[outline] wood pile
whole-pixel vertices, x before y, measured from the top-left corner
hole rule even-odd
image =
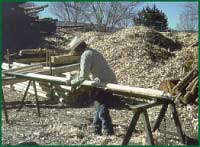
[[[53,84],[53,92],[52,89],[51,90],[52,86],[50,83],[51,82],[36,82],[37,92],[38,95],[45,98],[49,99],[51,97],[57,98],[63,98],[67,99],[68,97],[67,93],[66,92],[68,87],[67,87],[63,85]],[[50,71],[49,67],[45,67],[41,64],[28,65],[26,64],[18,63],[14,62],[12,65],[12,67],[10,70],[7,63],[3,63],[2,65],[3,73],[6,72],[16,72],[25,74],[27,73],[31,74],[36,73],[47,75],[51,74],[50,73]],[[64,77],[65,77],[66,80],[70,78],[71,74],[69,73],[72,72],[72,75],[78,70],[80,65],[79,64],[74,64],[65,66],[53,67],[52,69],[53,75],[58,75]],[[13,80],[5,83],[3,79],[3,85],[8,88],[10,88],[10,84],[12,83],[12,89],[18,91],[25,92],[26,88],[28,84],[28,81],[23,79],[11,79]],[[31,85],[29,90],[28,92],[32,94],[34,94],[34,92],[33,85]],[[71,104],[75,103],[75,100],[77,99],[75,99],[71,101]]]
[[[51,59],[51,63],[53,66],[57,66],[62,65],[71,64],[80,62],[80,56],[73,55],[68,51],[70,50],[62,50],[64,49],[57,50],[43,49],[39,48],[37,49],[33,49],[19,50],[19,53],[11,54],[12,55],[5,55],[4,57],[8,62],[8,56],[9,56],[9,60],[12,62],[15,62],[28,64],[36,62],[49,62],[50,58]]]
[[[197,105],[198,103],[198,71],[197,67],[196,67],[185,76],[173,89],[175,93],[176,93],[178,97],[182,102],[186,104],[188,103],[192,103],[196,102]]]
[[[50,19],[39,19],[38,14],[41,11],[48,6],[33,7],[29,8],[30,7],[22,7],[26,3],[22,2],[5,2],[3,3],[2,4],[2,34],[3,42],[2,40],[3,48],[3,55],[7,54],[6,53],[6,49],[10,49],[10,53],[16,53],[19,49],[34,48],[38,47],[41,42],[43,37],[56,32],[56,21],[58,20]]]
[[[192,103],[198,104],[198,72],[197,67],[196,67],[191,70],[191,71],[187,73],[187,75],[180,80],[166,80],[160,83],[159,89],[170,93],[178,98],[181,102],[185,104]]]

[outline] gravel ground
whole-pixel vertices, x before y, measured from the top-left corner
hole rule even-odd
[[[91,126],[94,109],[93,107],[83,108],[72,108],[57,104],[41,104],[41,118],[38,117],[36,108],[31,106],[35,105],[34,104],[34,95],[28,95],[26,100],[26,104],[20,112],[15,112],[23,95],[23,93],[12,91],[8,88],[4,88],[4,94],[8,108],[9,108],[8,113],[11,124],[9,125],[5,123],[5,119],[3,114],[2,121],[3,119],[2,128],[2,144],[7,145],[15,145],[25,141],[32,141],[36,142],[41,145],[120,145],[128,128],[130,122],[133,115],[132,111],[124,110],[119,110],[111,109],[110,113],[113,120],[115,135],[109,137],[103,136],[94,135],[92,132],[92,128]],[[198,116],[192,116],[193,119],[187,116],[185,112],[189,112],[191,114],[197,114],[195,107],[191,106],[189,110],[187,107],[183,107],[178,106],[179,113],[184,132],[191,137],[197,138],[197,130]],[[129,143],[133,145],[134,144],[138,144],[143,145],[147,144],[145,140],[145,133],[141,117]],[[157,131],[153,133],[155,143],[158,145],[179,145],[181,144],[176,137],[166,136],[165,140],[164,135]],[[159,111],[160,107],[156,107],[148,110],[149,117],[150,119],[150,123],[153,124],[157,115]],[[173,122],[170,118],[170,116],[169,110],[166,119],[166,124],[168,130],[174,130]],[[38,98],[42,101],[46,99],[43,98]],[[163,124],[161,125],[162,129],[165,125]]]

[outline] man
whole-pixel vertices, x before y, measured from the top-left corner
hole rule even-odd
[[[85,80],[89,79],[89,75],[91,74],[92,76],[92,80],[96,80],[97,79],[102,83],[117,83],[117,79],[114,73],[111,69],[101,53],[94,49],[88,48],[85,42],[81,40],[77,37],[75,37],[69,45],[70,49],[76,54],[81,56],[80,63],[80,73],[78,79],[72,80],[71,83],[72,86],[77,86],[82,82]],[[108,109],[109,99],[112,95],[101,90],[96,90],[93,98],[95,102],[94,102],[96,110],[95,117],[94,115],[93,123],[95,131],[95,133],[101,135],[102,133],[105,135],[112,135],[114,134],[112,122]]]

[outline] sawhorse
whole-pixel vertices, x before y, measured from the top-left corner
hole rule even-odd
[[[175,104],[171,99],[170,101],[162,102],[158,102],[141,104],[134,106],[130,107],[134,112],[132,119],[127,132],[122,143],[122,145],[126,145],[128,144],[133,132],[134,131],[140,116],[141,114],[142,116],[145,128],[146,135],[148,144],[150,145],[154,145],[154,141],[152,133],[158,129],[159,129],[160,125],[165,115],[169,104],[172,112],[173,120],[174,120],[177,132],[177,136],[178,136],[181,143],[184,144],[184,135],[182,130],[180,121],[178,115],[175,105]],[[158,105],[162,105],[162,107],[159,114],[157,119],[152,131],[147,111],[148,108],[151,108]]]
[[[40,110],[38,98],[37,91],[36,87],[35,80],[29,80],[28,84],[25,91],[24,95],[22,99],[21,104],[18,110],[19,112],[21,110],[24,105],[24,102],[26,97],[31,84],[31,82],[33,82],[33,86],[35,94],[36,105],[37,107],[38,114],[39,118],[41,115],[40,114]]]

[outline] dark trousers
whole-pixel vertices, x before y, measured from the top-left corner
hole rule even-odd
[[[97,94],[93,96],[95,96],[94,100],[94,104],[96,111],[93,119],[93,123],[96,129],[100,131],[103,129],[106,129],[107,130],[109,134],[113,134],[114,133],[113,128],[112,121],[110,116],[108,107],[109,107],[110,102],[109,97],[113,96],[112,95],[112,94],[104,92],[105,91],[99,91],[95,93]]]

